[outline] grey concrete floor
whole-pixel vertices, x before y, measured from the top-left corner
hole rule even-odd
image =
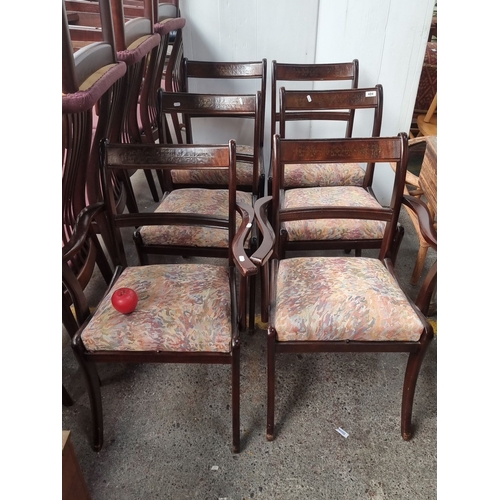
[[[90,444],[90,409],[82,377],[68,343],[63,343],[62,362],[62,381],[75,400],[73,406],[62,408],[62,429],[71,431],[71,438],[93,500],[180,499],[361,499],[434,499],[437,495],[437,336],[430,347],[421,369],[416,392],[413,413],[414,436],[410,442],[403,441],[400,432],[400,409],[407,354],[359,354],[351,353],[280,355],[277,362],[276,437],[273,442],[266,442],[266,331],[258,329],[253,335],[243,334],[241,370],[241,425],[242,449],[239,454],[231,454],[230,367],[214,365],[100,365],[104,414],[104,446],[98,454],[92,451]],[[418,248],[418,239],[408,216],[403,209],[400,218],[405,232],[396,267],[405,290],[414,299],[418,289],[409,284]],[[89,290],[97,297],[105,289],[102,279],[97,271]],[[437,255],[431,250],[428,255],[425,272]],[[346,438],[334,430],[339,426],[350,435]],[[136,259],[131,248],[131,264]]]

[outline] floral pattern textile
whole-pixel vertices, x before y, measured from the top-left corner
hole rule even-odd
[[[126,268],[110,292],[103,300],[82,335],[83,344],[90,351],[154,351],[195,352],[229,352],[231,348],[230,295],[228,268],[221,266],[194,264],[180,265],[155,265]],[[129,287],[135,290],[139,299],[136,310],[129,314],[121,314],[113,308],[110,298],[115,290],[121,287]]]
[[[329,186],[357,186],[361,187],[363,183],[365,172],[360,165],[352,163],[336,163],[330,164],[318,163],[305,165],[299,164],[286,164],[284,172],[284,188],[291,188]]]
[[[227,168],[219,170],[171,170],[172,180],[174,184],[197,184],[224,185],[228,185],[228,173]],[[238,186],[251,186],[253,183],[253,166],[252,162],[236,161],[236,181]],[[237,154],[244,154],[253,155],[253,147],[249,146],[237,146]]]
[[[212,228],[197,226],[159,226],[143,226],[140,231],[144,244],[160,245],[190,246],[224,248],[228,248],[228,231],[222,228]],[[194,213],[228,217],[228,190],[190,188],[175,190],[168,194],[155,211],[160,212]],[[236,196],[237,201],[246,203],[252,206],[252,194],[238,191]],[[241,223],[241,217],[238,213],[236,217],[237,229]]]
[[[355,257],[309,257],[282,260],[279,265],[277,288],[275,325],[279,341],[340,341],[344,340],[361,341],[417,341],[423,332],[424,326],[400,287],[379,259]]]
[[[385,221],[348,219],[311,219],[283,223],[283,227],[288,231],[288,241],[334,240],[341,239],[345,240],[366,239],[382,239],[385,228]],[[343,206],[380,208],[380,204],[363,188],[351,186],[339,186],[335,187],[297,188],[285,191],[283,208],[292,208],[322,206]]]

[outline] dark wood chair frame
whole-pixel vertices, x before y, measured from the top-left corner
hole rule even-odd
[[[262,61],[239,62],[200,61],[183,58],[182,65],[182,90],[185,92],[190,92],[189,85],[189,81],[195,79],[236,80],[260,80],[261,110],[261,115],[260,136],[259,140],[261,150],[264,145],[265,115],[266,103],[267,81],[267,59],[262,59]],[[259,185],[258,192],[260,198],[264,193],[265,173],[262,169],[259,179]],[[252,190],[255,193],[255,188],[253,184],[252,186],[240,186],[240,189]],[[187,129],[187,137],[188,143],[192,143],[193,139],[190,131]],[[263,168],[264,164],[260,167]]]
[[[403,191],[407,165],[407,136],[403,133],[396,138],[345,139],[327,140],[281,140],[277,134],[274,139],[273,168],[276,176],[282,175],[282,164],[292,159],[306,162],[321,159],[342,162],[357,161],[380,162],[392,162],[396,164],[393,194],[390,207],[380,209],[371,209],[347,207],[322,207],[319,211],[313,208],[278,211],[274,207],[276,200],[272,200],[275,227],[279,227],[280,221],[319,218],[362,218],[386,221],[386,230],[378,257],[397,281],[392,258],[395,232],[397,227],[399,208],[403,204],[418,213],[421,231],[430,245],[437,250],[437,237],[433,227],[431,217],[424,204],[411,196],[403,196]],[[437,273],[437,261],[431,268],[423,284],[417,299],[413,307],[422,321],[424,328],[420,338],[417,342],[380,341],[376,342],[344,341],[279,341],[274,323],[274,310],[276,299],[276,283],[279,261],[284,258],[278,249],[281,235],[277,234],[275,251],[271,265],[269,309],[269,321],[267,343],[268,414],[266,435],[268,440],[274,440],[275,428],[276,354],[281,353],[345,352],[409,352],[409,357],[404,381],[401,422],[401,432],[404,439],[408,440],[412,437],[411,422],[412,408],[418,374],[423,359],[428,346],[433,337],[433,330],[426,317],[433,291],[436,285]],[[262,221],[258,227],[266,225]]]
[[[350,82],[350,88],[354,89],[358,87],[359,73],[359,61],[355,58],[352,62],[334,63],[311,63],[307,64],[285,63],[280,63],[275,60],[272,61],[271,68],[271,124],[270,128],[271,146],[273,137],[276,133],[283,135],[279,127],[280,114],[279,101],[279,88],[286,87],[283,82],[293,82],[294,89],[298,82],[309,83],[328,81],[335,82],[343,81]],[[272,192],[272,180],[269,179],[268,193]],[[269,177],[272,177],[272,169],[270,165],[269,170]]]
[[[103,198],[99,177],[99,141],[107,136],[117,116],[116,102],[119,97],[126,69],[124,63],[117,61],[114,45],[113,27],[109,2],[101,0],[102,32],[103,39],[92,43],[74,52],[64,2],[62,6],[63,11],[62,40],[63,52],[62,83],[63,155],[62,178],[62,243],[67,245],[73,236],[73,230],[78,214],[90,203]],[[85,288],[90,280],[97,264],[106,282],[110,282],[112,275],[106,255],[98,251],[97,240],[88,240],[72,258],[69,265],[78,278],[81,286]],[[69,332],[72,327],[71,300],[67,293],[63,293],[63,323]],[[96,217],[96,224],[107,246],[110,246],[110,237],[107,231],[107,223],[103,217]],[[94,135],[92,130],[93,108],[98,105],[100,110]],[[121,194],[115,191],[118,206],[124,206],[125,201]],[[103,76],[102,69],[108,69]]]
[[[155,17],[154,31],[161,36],[160,44],[151,51],[146,69],[145,75],[139,99],[140,135],[143,143],[148,143],[153,144],[159,141],[158,124],[158,118],[157,93],[159,88],[161,88],[161,82],[168,50],[170,45],[175,42],[175,38],[185,25],[186,20],[183,18],[169,18],[161,20]],[[162,194],[167,190],[161,170],[157,175]],[[170,42],[173,38],[174,42]]]
[[[232,452],[240,452],[240,330],[238,324],[239,317],[236,293],[236,275],[245,276],[257,273],[257,268],[243,252],[243,243],[252,224],[254,215],[252,208],[236,202],[235,165],[235,141],[230,141],[228,146],[203,146],[183,145],[177,146],[151,145],[109,144],[102,142],[102,172],[105,189],[105,203],[99,203],[87,208],[79,219],[73,240],[63,248],[63,284],[73,296],[79,329],[72,337],[72,347],[84,374],[89,395],[92,417],[92,446],[95,451],[99,451],[103,444],[103,417],[99,378],[96,369],[96,364],[103,362],[136,363],[202,363],[231,365],[232,401]],[[116,246],[116,268],[110,288],[127,265],[121,229],[146,225],[178,224],[203,225],[228,228],[231,245],[227,256],[230,273],[232,346],[230,353],[198,352],[168,352],[88,351],[83,344],[81,334],[90,320],[91,316],[83,291],[66,263],[88,238],[93,237],[91,220],[100,212],[106,213]],[[111,170],[128,169],[156,169],[229,168],[229,216],[225,218],[193,214],[150,213],[146,214],[117,213],[113,192]],[[242,215],[241,227],[236,231],[236,210]]]
[[[373,109],[373,117],[371,137],[376,137],[380,136],[383,112],[383,89],[380,84],[370,88],[361,88],[351,89],[299,91],[287,90],[283,87],[280,88],[279,136],[286,139],[286,122],[308,121],[313,122],[317,121],[346,122],[345,138],[352,138],[354,123],[356,111]],[[373,177],[373,164],[367,164],[363,187],[375,196],[372,189]],[[272,172],[270,176],[272,185]]]
[[[285,134],[287,121],[310,120],[333,120],[346,122],[346,138],[351,138],[356,110],[367,109],[373,109],[373,123],[371,137],[380,137],[383,109],[383,90],[381,84],[371,88],[333,90],[335,91],[287,91],[283,88],[280,89],[280,130]],[[358,257],[361,255],[361,250],[379,248],[383,239],[335,240],[312,242],[299,241],[291,242],[281,238],[282,252],[289,250],[310,250],[340,248],[349,251],[354,248]],[[372,187],[375,169],[375,164],[369,162],[366,166],[363,188],[377,199]],[[395,236],[396,240],[400,243],[403,236],[403,228],[398,226]],[[283,189],[284,177],[279,180],[278,189]],[[324,159],[317,162],[327,163]],[[393,248],[399,248],[399,244]],[[282,139],[286,137],[279,135]],[[396,254],[392,257],[396,259]]]
[[[245,161],[252,164],[253,172],[252,198],[254,205],[258,198],[259,192],[259,180],[263,158],[263,153],[260,143],[260,133],[262,104],[259,91],[254,95],[242,95],[177,93],[158,91],[160,115],[159,127],[160,131],[160,142],[164,144],[170,144],[178,140],[178,135],[183,135],[171,117],[181,116],[180,122],[185,123],[187,135],[192,140],[192,120],[203,118],[237,118],[254,120],[253,156],[237,152],[237,161]],[[135,239],[141,262],[147,262],[147,254],[160,254],[191,255],[211,257],[224,257],[229,249],[225,248],[185,247],[160,245],[148,245],[143,242],[138,232],[136,232]],[[190,184],[174,184],[170,172],[166,172],[166,184],[169,192],[175,189],[201,187],[207,189],[213,188],[222,189],[227,189],[227,185],[204,184],[200,185]],[[248,294],[249,300],[249,330],[253,332],[255,325],[255,276],[250,277]],[[258,247],[255,229],[254,234],[251,238],[249,252],[253,253]],[[246,294],[246,287],[241,287],[241,303],[247,303]],[[237,185],[238,190],[245,191],[247,186]],[[186,140],[181,136],[182,141]]]

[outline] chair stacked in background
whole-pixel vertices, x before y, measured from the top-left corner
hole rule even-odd
[[[78,220],[83,217],[86,209],[102,197],[99,176],[99,141],[109,136],[112,125],[116,120],[117,107],[116,102],[119,98],[126,70],[125,64],[117,60],[114,44],[113,29],[109,5],[102,1],[102,39],[73,52],[64,2],[62,34],[63,38],[62,93],[62,144],[63,150],[62,173],[62,221],[63,247],[71,242],[74,237],[74,230]],[[92,276],[97,263],[105,280],[109,283],[111,276],[109,265],[97,239],[92,239],[71,257],[70,267],[77,277],[82,288],[86,287]],[[72,300],[67,293],[63,293],[63,323],[70,334],[75,329],[74,318],[69,308]],[[105,221],[97,217],[100,232],[109,245],[110,240]],[[95,130],[93,126],[94,108],[99,104],[99,113]]]
[[[280,87],[290,90],[316,90],[323,89],[332,90],[346,88],[354,89],[358,88],[359,72],[359,61],[355,59],[351,62],[336,63],[308,64],[280,63],[273,59],[271,66],[271,115],[270,119],[271,147],[273,142],[273,138],[276,133],[283,134],[280,125]],[[272,169],[270,165],[269,170],[269,184],[268,193],[272,192]],[[352,134],[352,126],[346,130],[346,138]],[[351,111],[350,123],[354,118],[354,111]]]
[[[120,121],[115,126],[108,137],[114,142],[118,140],[123,143],[140,143],[151,138],[150,129],[154,135],[154,111],[151,122],[148,118],[151,114],[148,104],[150,96],[143,98],[143,110],[140,106],[141,96],[156,91],[144,86],[144,78],[148,79],[148,85],[157,85],[158,64],[164,66],[170,34],[165,31],[171,27],[173,32],[180,24],[165,25],[166,19],[165,15],[178,13],[178,3],[159,4],[157,0],[132,1],[128,0],[108,0],[111,10],[118,60],[124,61],[127,65],[126,77],[123,82],[125,89],[121,96],[122,100],[119,104],[121,111],[119,115]],[[65,0],[68,11],[77,13],[79,17],[78,25],[71,27],[71,36],[75,47],[88,43],[97,37],[101,28],[99,21],[99,5],[95,2],[86,1],[76,2]],[[146,171],[146,176],[153,200],[159,201],[159,196],[152,172]],[[136,200],[129,196],[128,202],[132,207]],[[159,177],[160,189],[164,187],[163,180]],[[117,140],[115,134],[119,134]]]

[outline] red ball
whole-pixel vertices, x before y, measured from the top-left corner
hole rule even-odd
[[[138,302],[138,298],[137,294],[133,289],[124,287],[116,290],[111,297],[111,301],[114,308],[121,313],[128,314],[134,311],[136,307]]]

